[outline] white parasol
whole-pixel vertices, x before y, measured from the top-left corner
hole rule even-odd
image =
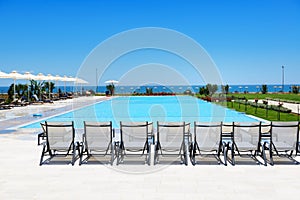
[[[29,87],[29,81],[35,79],[36,76],[32,74],[29,72],[25,72],[23,76],[25,80],[26,78],[27,82],[28,97],[27,95],[28,98],[28,101],[30,101],[30,96],[29,98],[30,93],[29,95],[30,92]]]
[[[35,79],[33,80],[44,81],[48,80],[48,77],[42,74],[43,73],[38,73],[35,77]],[[39,99],[41,99],[41,93],[40,91]]]
[[[50,82],[51,80],[55,80],[57,78],[55,77],[50,74],[48,74],[47,77],[49,89],[49,100],[51,97],[51,87]]]
[[[4,78],[2,79],[7,78],[11,78],[8,76],[10,75],[4,72],[0,71],[0,78]]]
[[[80,84],[80,94],[82,94],[82,85],[84,84],[88,84],[88,82],[87,81],[80,78],[76,78],[76,79],[75,83],[78,84]]]
[[[104,82],[107,84],[114,84],[112,85],[117,84],[120,82],[116,80],[109,80]]]
[[[12,78],[14,81],[14,93],[13,97],[15,100],[15,92],[16,88],[15,85],[16,79],[25,79],[23,75],[18,73],[16,73],[18,72],[14,70],[14,72],[13,70],[10,74],[9,72],[9,78]]]
[[[72,77],[68,77],[65,75],[66,76],[62,77],[61,81],[64,81],[64,92],[66,92],[66,82],[75,82],[76,80],[76,79]]]

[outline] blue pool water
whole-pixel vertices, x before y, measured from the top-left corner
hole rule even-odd
[[[76,128],[83,128],[83,121],[113,121],[113,127],[119,128],[119,121],[150,121],[154,122],[159,121],[184,121],[193,123],[195,121],[201,121],[205,122],[214,121],[219,121],[230,122],[234,121],[243,122],[251,122],[257,120],[243,114],[199,99],[191,96],[161,96],[143,97],[134,96],[132,97],[118,97],[89,106],[63,114],[47,119],[47,121],[74,121]],[[39,128],[42,121],[25,126],[22,128]]]

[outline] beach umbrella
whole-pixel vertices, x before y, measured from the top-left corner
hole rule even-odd
[[[15,92],[16,88],[15,85],[16,79],[25,79],[23,75],[14,70],[14,72],[13,70],[10,74],[9,72],[9,78],[12,78],[14,81],[14,93],[13,97],[15,100]]]
[[[30,101],[30,97],[29,96],[30,95],[29,92],[30,94],[29,85],[29,81],[35,79],[35,75],[34,75],[29,72],[25,72],[23,75],[24,79],[28,80],[27,81],[28,98],[28,101]]]
[[[60,81],[61,81],[62,77],[58,75],[57,75],[54,77],[55,85],[57,85],[57,88],[58,86],[57,82]],[[56,91],[58,91],[57,89]]]
[[[66,92],[66,82],[75,82],[76,80],[76,79],[72,77],[67,77],[65,74],[64,77],[62,77],[61,81],[65,82],[64,83],[64,92]]]
[[[117,84],[120,82],[116,80],[109,80],[104,82],[107,84],[113,84],[111,85]]]
[[[71,76],[67,78],[69,79],[66,81],[71,82],[75,83],[76,82],[76,78],[75,78]]]
[[[116,80],[109,80],[104,82],[107,84],[110,84],[108,85],[110,88],[111,89],[107,88],[109,90],[110,90],[112,96],[114,93],[114,84],[118,84],[120,82]]]
[[[47,77],[49,89],[49,100],[51,97],[51,87],[50,82],[51,80],[55,80],[56,78],[50,74],[48,74]]]
[[[61,79],[62,82],[63,80],[64,84],[64,92],[66,92],[66,83],[68,80],[68,78],[65,74]]]
[[[43,81],[47,80],[47,75],[46,77],[43,73],[39,73],[36,75],[34,80]]]
[[[75,78],[75,83],[82,84],[88,84],[88,82],[80,78]]]
[[[38,73],[35,77],[34,81],[35,80],[42,81],[47,81],[48,79],[48,77],[41,73]],[[41,94],[40,92],[39,99],[41,99]],[[40,91],[40,88],[39,89]]]
[[[10,75],[4,72],[0,71],[0,78],[6,79],[4,78],[11,78],[8,76]]]
[[[80,84],[80,92],[82,95],[82,85],[84,84],[88,84],[88,82],[87,81],[80,78],[74,78],[76,79],[75,83],[78,84]]]
[[[0,71],[0,79],[9,79],[10,78],[8,74],[4,72]]]

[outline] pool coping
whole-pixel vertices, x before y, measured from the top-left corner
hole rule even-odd
[[[42,116],[46,116],[44,117],[34,117],[33,115],[34,113],[27,114],[27,115],[15,118],[0,121],[1,128],[0,130],[0,134],[4,133],[8,131],[16,131],[19,129],[26,129],[21,127],[34,123],[35,123],[41,120],[50,118],[54,116],[60,115],[64,113],[70,112],[71,110],[75,110],[80,109],[84,107],[93,105],[100,102],[108,100],[115,97],[108,97],[110,98],[104,97],[106,98],[96,98],[90,99],[90,103],[87,101],[78,101],[77,104],[73,102],[69,102],[64,106],[60,107],[56,109],[55,108],[44,111]],[[19,123],[17,124],[14,123]]]

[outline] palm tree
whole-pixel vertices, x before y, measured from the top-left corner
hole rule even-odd
[[[18,95],[18,97],[20,97],[24,96],[27,91],[27,85],[25,84],[20,84],[16,85],[16,91]]]
[[[15,92],[16,92],[18,97],[21,98],[19,97],[28,96],[26,95],[27,93],[27,85],[25,84],[19,84],[15,86]],[[11,84],[9,88],[7,94],[8,92],[8,100],[11,102],[14,98],[14,84]]]
[[[45,89],[47,90],[48,94],[51,93],[53,93],[53,89],[55,88],[55,84],[52,82],[45,82],[44,85]],[[49,85],[50,87],[50,92],[49,89]]]
[[[41,94],[46,90],[44,84],[45,82],[44,81],[40,82],[34,81],[36,80],[31,80],[31,86],[30,84],[32,94],[36,94],[39,98],[40,100],[41,98]]]

